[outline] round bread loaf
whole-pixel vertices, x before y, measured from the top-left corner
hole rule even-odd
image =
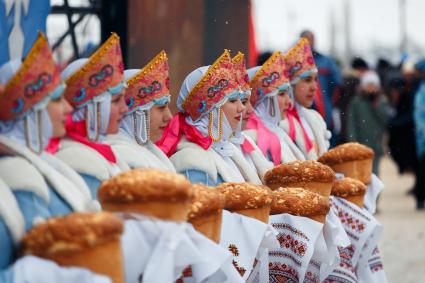
[[[271,215],[287,213],[292,215],[297,216],[307,217],[320,222],[324,224],[326,216],[329,211],[330,207],[328,199],[318,194],[302,188],[279,188],[273,191],[273,200],[271,208]]]
[[[198,231],[217,243],[220,241],[222,218],[222,211],[224,207],[225,198],[219,191],[214,188],[206,186],[202,184],[196,184],[192,186],[193,190],[193,197],[189,214],[188,220],[194,227]]]
[[[269,212],[272,199],[271,194],[271,190],[267,187],[263,185],[256,185],[248,183],[234,183],[230,182],[228,183],[223,183],[215,187],[225,196],[225,209],[237,213],[250,217],[255,218],[266,223],[268,223]]]
[[[364,197],[367,191],[367,186],[360,181],[355,179],[346,177],[341,179],[336,180],[333,185],[331,194],[335,196],[343,198],[355,204],[360,207],[364,207]]]
[[[340,164],[345,162],[354,161],[364,160],[374,158],[374,151],[370,148],[362,144],[353,142],[349,143],[342,144],[331,149],[327,152],[322,155],[318,160],[320,162],[327,165],[331,165]]]
[[[48,219],[45,223],[40,224],[32,228],[23,238],[21,244],[21,252],[26,255],[29,254],[52,260],[63,266],[74,266],[83,267],[97,273],[107,275],[116,283],[124,282],[123,263],[120,239],[123,229],[123,223],[121,219],[108,212],[100,212],[96,213],[73,213],[65,216]]]
[[[374,151],[370,148],[364,145],[357,143],[347,143],[338,146],[330,150],[321,156],[318,161],[329,166],[336,172],[344,174],[345,177],[350,177],[361,181],[366,184],[369,184],[371,181],[372,169],[373,165]]]
[[[325,197],[329,197],[332,186],[335,179],[335,173],[330,167],[313,160],[308,160],[304,161],[297,161],[281,164],[273,168],[266,173],[264,178],[266,185],[272,189],[276,189],[282,187],[299,187],[307,189],[320,194]]]
[[[98,192],[98,197],[103,209],[109,211],[118,212],[139,213],[165,220],[180,221],[186,221],[190,206],[193,192],[190,181],[182,175],[155,169],[134,169],[117,175],[102,183]]]

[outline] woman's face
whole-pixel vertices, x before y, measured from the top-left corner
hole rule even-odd
[[[109,122],[106,134],[114,134],[118,133],[119,129],[120,122],[123,116],[128,112],[128,108],[124,98],[125,89],[120,94],[112,96],[110,112]]]
[[[245,110],[245,107],[242,102],[239,96],[236,98],[232,98],[227,101],[222,107],[222,109],[233,131],[235,131],[242,118],[242,114]]]
[[[169,103],[168,103],[164,105],[156,105],[151,108],[150,113],[150,138],[152,142],[156,142],[157,141],[161,138],[165,128],[166,128],[168,124],[172,118],[172,114],[169,108]]]
[[[254,111],[254,110],[250,101],[250,96],[248,96],[243,99],[242,98],[242,103],[245,107],[245,111],[243,111],[242,116],[243,121],[242,122],[242,129],[245,129],[247,123],[250,117],[250,116]]]
[[[296,102],[302,106],[308,108],[310,108],[313,104],[317,88],[317,74],[315,73],[305,78],[302,78],[295,84],[294,89],[294,97]]]
[[[65,136],[66,132],[65,128],[65,124],[67,119],[67,115],[72,112],[72,108],[66,99],[62,96],[58,97],[60,98],[50,100],[47,106],[47,110],[52,124],[53,135],[51,136],[54,138],[59,138]]]
[[[289,95],[288,90],[286,90],[278,93],[277,98],[278,96],[278,102],[281,115],[282,119],[286,119],[287,112],[290,107],[291,103],[291,101]]]

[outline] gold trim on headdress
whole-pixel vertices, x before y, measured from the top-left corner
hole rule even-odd
[[[253,77],[250,82],[253,82],[258,80],[261,75],[263,75],[264,70],[272,64],[273,64],[274,60],[279,57],[283,55],[282,54],[280,51],[275,51],[263,64]]]
[[[191,91],[182,104],[183,108],[186,108],[188,103],[190,103],[192,96],[196,94],[203,86],[206,82],[207,83],[212,75],[212,73],[216,71],[219,67],[219,66],[223,61],[227,60],[231,61],[230,50],[226,49],[224,49],[224,51],[220,57],[216,59],[214,63],[209,67],[207,71],[200,80]]]
[[[80,77],[84,76],[86,72],[91,71],[92,71],[92,65],[96,64],[108,51],[109,48],[115,45],[120,43],[120,38],[116,33],[112,32],[111,36],[107,39],[107,41],[102,44],[100,48],[99,48],[91,55],[86,63],[76,72],[66,79],[66,84],[73,84],[75,80],[80,79]]]
[[[134,84],[139,82],[140,80],[141,79],[151,71],[160,63],[164,60],[168,59],[166,52],[163,50],[158,54],[146,65],[143,68],[127,81],[127,85],[130,86]]]

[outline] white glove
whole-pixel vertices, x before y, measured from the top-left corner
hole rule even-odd
[[[86,269],[77,267],[62,267],[56,264],[55,262],[32,256],[26,256],[16,261],[13,267],[13,283],[72,283],[78,282],[81,283],[112,283],[111,279],[103,275],[96,274]]]

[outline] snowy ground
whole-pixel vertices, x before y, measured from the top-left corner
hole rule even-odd
[[[414,208],[414,198],[406,196],[406,191],[413,186],[413,177],[409,175],[399,176],[394,163],[386,157],[381,164],[381,178],[386,186],[379,203],[379,211],[377,217],[384,227],[384,232],[380,242],[380,246],[384,267],[387,273],[388,278],[390,283],[425,283],[425,211],[417,212]]]

